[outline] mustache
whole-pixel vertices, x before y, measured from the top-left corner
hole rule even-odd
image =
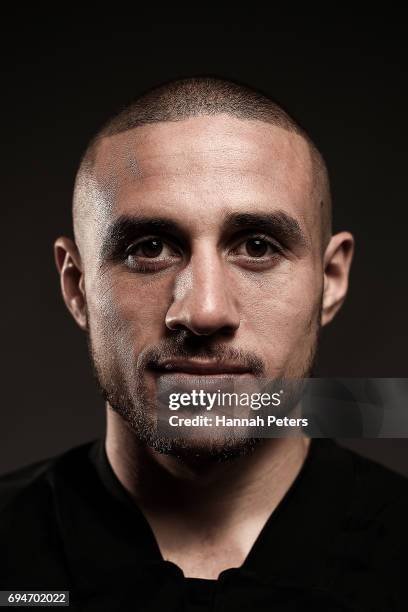
[[[140,354],[137,361],[137,370],[143,370],[149,368],[154,369],[158,369],[165,360],[198,358],[210,360],[221,364],[225,362],[239,366],[246,369],[254,375],[258,377],[263,377],[265,373],[265,362],[258,356],[252,352],[229,346],[224,344],[211,342],[200,337],[191,337],[186,334],[175,337],[170,337],[162,340],[157,345],[146,347]]]

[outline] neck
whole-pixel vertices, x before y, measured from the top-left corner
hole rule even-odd
[[[177,548],[173,545],[176,535],[182,533],[184,542],[191,542],[191,550],[185,552],[190,561],[192,551],[211,541],[225,544],[232,552],[233,559],[222,559],[209,571],[186,565],[183,569],[191,575],[197,574],[216,577],[225,564],[242,562],[268,518],[282,499],[295,479],[303,464],[309,447],[309,439],[298,437],[262,440],[250,454],[233,460],[220,463],[161,454],[141,443],[119,415],[108,408],[106,448],[108,459],[116,476],[138,505],[148,520],[164,556],[182,565],[179,538]],[[210,547],[214,560],[214,546]]]

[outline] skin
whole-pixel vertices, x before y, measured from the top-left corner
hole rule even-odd
[[[103,139],[97,151],[93,176],[79,185],[77,196],[82,211],[75,224],[76,243],[64,236],[55,242],[55,255],[65,303],[79,326],[90,334],[93,356],[102,382],[113,378],[134,398],[135,363],[147,350],[175,337],[193,337],[204,351],[217,347],[256,356],[263,365],[263,377],[299,377],[309,372],[320,326],[330,323],[346,297],[354,238],[346,231],[327,237],[322,230],[322,205],[318,187],[315,183],[308,146],[301,136],[270,124],[220,115],[147,125]],[[296,478],[307,454],[308,441],[302,437],[265,440],[250,454],[222,464],[196,456],[194,444],[182,454],[161,454],[142,441],[132,423],[108,404],[106,449],[113,470],[145,514],[164,557],[178,564],[187,576],[216,579],[222,570],[242,564],[268,518]],[[158,257],[146,258],[139,244],[130,259],[111,259],[102,257],[104,240],[111,224],[121,216],[166,217],[179,226],[182,241],[165,246]],[[227,220],[230,214],[267,214],[283,212],[296,221],[303,237],[283,246],[260,227],[238,236]],[[145,368],[142,381],[148,397],[153,399],[161,374]],[[263,257],[250,257],[248,240],[256,237],[269,244]]]

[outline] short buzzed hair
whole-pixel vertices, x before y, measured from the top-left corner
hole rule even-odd
[[[308,133],[277,103],[266,94],[254,88],[232,81],[214,77],[201,76],[174,80],[150,89],[139,96],[129,105],[107,121],[90,141],[82,158],[78,171],[75,184],[73,206],[74,230],[78,224],[83,212],[83,191],[81,187],[92,172],[99,143],[103,138],[116,135],[144,125],[162,122],[175,122],[194,117],[226,114],[239,119],[256,120],[269,123],[300,135],[308,143],[312,163],[315,187],[317,191],[322,212],[322,223],[323,235],[327,241],[331,233],[331,199],[329,178],[326,164],[322,155]]]

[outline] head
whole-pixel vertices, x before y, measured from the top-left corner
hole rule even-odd
[[[354,240],[347,231],[332,235],[330,190],[326,164],[310,137],[284,110],[263,94],[238,84],[209,77],[170,82],[146,93],[107,123],[89,144],[77,173],[73,203],[74,240],[63,236],[55,242],[55,254],[65,303],[79,326],[88,334],[90,350],[99,382],[110,409],[123,419],[141,442],[171,453],[181,445],[157,436],[155,417],[157,393],[175,379],[186,381],[198,376],[204,381],[227,373],[229,377],[299,378],[311,375],[320,328],[332,321],[345,299]],[[219,441],[217,453],[235,443]]]

